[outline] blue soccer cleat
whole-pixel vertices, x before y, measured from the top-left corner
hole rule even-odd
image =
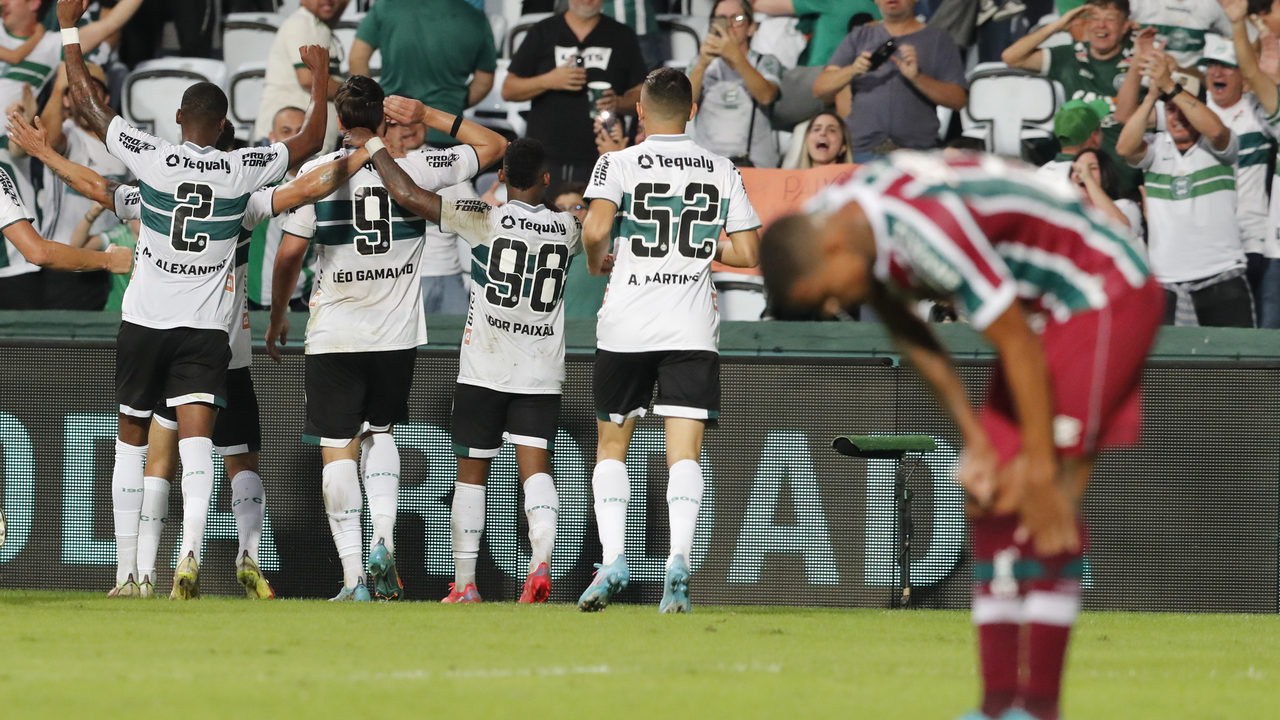
[[[359,581],[354,588],[344,587],[338,594],[329,601],[338,602],[346,602],[350,601],[357,602],[370,602],[371,598],[370,594],[363,581]]]
[[[374,581],[374,593],[379,599],[388,600],[396,600],[402,595],[403,585],[396,568],[394,554],[387,549],[383,539],[379,538],[378,542],[370,552],[368,570]]]
[[[606,564],[595,564],[597,569],[593,580],[581,596],[578,602],[579,609],[585,612],[594,612],[604,609],[608,604],[613,596],[625,589],[629,580],[629,571],[624,554],[618,556],[613,562]]]
[[[687,613],[691,612],[688,590],[688,586],[690,574],[688,564],[682,554],[677,554],[672,557],[666,572],[663,597],[659,607],[659,613]]]

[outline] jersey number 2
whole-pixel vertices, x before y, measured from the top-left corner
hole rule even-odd
[[[490,250],[487,272],[489,279],[485,291],[485,299],[492,305],[507,308],[515,308],[524,292],[524,279],[528,256],[528,244],[518,239],[499,237],[494,242]],[[544,244],[540,250],[533,269],[534,275],[528,295],[530,307],[537,312],[543,313],[551,311],[560,300],[564,289],[564,278],[569,262],[569,250],[561,245]],[[510,259],[510,263],[503,263],[504,259]]]
[[[206,220],[212,215],[214,207],[214,192],[212,186],[206,183],[186,181],[179,184],[174,194],[174,198],[177,203],[174,209],[171,226],[171,247],[180,252],[202,252],[207,247],[210,237],[207,233],[196,232],[191,238],[187,234],[187,220]]]
[[[391,250],[392,230],[390,215],[391,211],[389,193],[384,187],[374,186],[359,186],[353,195],[353,219],[355,227],[361,233],[355,237],[355,248],[360,255],[374,255],[387,253]]]

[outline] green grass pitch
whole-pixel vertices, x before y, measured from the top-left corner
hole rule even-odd
[[[688,616],[659,616],[651,606],[614,606],[599,614],[582,614],[570,605],[520,606],[508,602],[459,607],[420,603],[362,605],[290,600],[263,602],[209,597],[191,602],[112,600],[84,593],[0,591],[0,717],[155,718],[426,718],[592,717],[613,718],[955,718],[976,703],[977,681],[972,631],[964,612],[701,607]],[[1069,661],[1064,719],[1280,718],[1280,616],[1086,613],[1077,628]]]

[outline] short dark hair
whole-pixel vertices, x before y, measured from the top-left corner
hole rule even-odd
[[[353,75],[345,80],[336,92],[334,99],[338,117],[344,127],[348,129],[364,128],[376,133],[382,124],[384,118],[383,101],[386,94],[377,82],[367,76]]]
[[[223,126],[220,134],[214,146],[217,150],[229,152],[235,149],[236,140],[234,124],[228,119]]]
[[[227,96],[220,87],[212,83],[202,81],[194,84],[187,88],[182,97],[180,108],[183,115],[184,121],[193,121],[197,123],[213,125],[227,116],[228,104]]]
[[[1248,0],[1247,7],[1248,14],[1255,15],[1268,15],[1273,4],[1273,0]]]
[[[1114,200],[1123,198],[1120,192],[1119,172],[1115,162],[1107,152],[1099,149],[1088,149],[1080,152],[1075,156],[1075,160],[1086,154],[1093,154],[1097,163],[1099,170],[1101,188],[1108,197]]]
[[[530,138],[519,138],[509,144],[504,155],[503,167],[507,184],[515,189],[528,190],[538,183],[547,169],[547,160],[544,148],[538,140]]]
[[[1128,18],[1131,14],[1129,0],[1088,0],[1088,4],[1100,8],[1113,8],[1121,12],[1124,17]],[[1256,0],[1250,0],[1251,3]]]
[[[678,69],[667,67],[661,67],[650,72],[643,83],[642,101],[647,112],[653,112],[665,117],[687,119],[693,103],[691,84],[686,74]]]
[[[820,262],[818,250],[817,230],[810,218],[802,214],[790,214],[775,220],[763,234],[759,248],[759,262],[764,281],[766,294],[775,317],[805,315],[805,311],[790,307],[790,294],[797,280],[812,271]]]

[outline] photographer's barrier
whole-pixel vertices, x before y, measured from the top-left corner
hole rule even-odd
[[[912,463],[914,546],[910,575],[915,605],[958,609],[968,605],[971,570],[961,492],[953,480],[960,447],[956,433],[914,371],[896,366],[890,345],[877,326],[839,323],[733,323],[723,334],[723,408],[719,428],[708,432],[702,464],[707,483],[693,555],[693,603],[890,607],[898,593],[893,461],[842,457],[830,445],[839,434],[919,433],[931,436],[938,447]],[[1141,446],[1105,455],[1085,500],[1091,531],[1085,604],[1097,610],[1276,612],[1280,467],[1280,333],[1178,329],[1165,333],[1145,377],[1145,436]],[[115,321],[98,314],[0,314],[0,469],[9,538],[0,551],[0,587],[106,591],[113,581],[114,549],[109,491],[116,420],[113,396]],[[295,348],[279,366],[259,352],[252,367],[263,417],[262,473],[269,497],[261,563],[282,597],[325,597],[336,593],[342,577],[321,501],[319,450],[300,442],[303,407],[302,357]],[[420,351],[411,399],[411,419],[394,431],[403,460],[397,533],[399,567],[409,599],[439,600],[452,574],[448,520],[455,472],[448,431],[460,318],[432,318],[431,344]],[[553,601],[576,600],[600,557],[589,490],[596,432],[591,400],[592,322],[570,324],[567,378],[554,462],[562,509],[553,566]],[[633,490],[627,525],[631,583],[621,600],[657,604],[667,546],[664,457],[660,420],[642,419],[627,462]],[[507,446],[492,466],[478,584],[486,600],[514,600],[525,575],[528,546],[512,450]],[[220,462],[201,576],[205,592],[234,594],[235,528]],[[939,329],[959,358],[961,376],[976,394],[987,376],[988,351],[969,329],[952,326]],[[159,583],[167,588],[175,558],[182,496],[175,486],[161,549]]]

